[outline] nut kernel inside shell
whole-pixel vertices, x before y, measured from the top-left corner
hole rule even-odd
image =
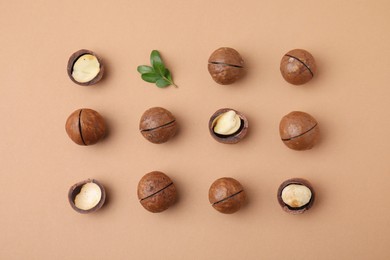
[[[90,182],[83,185],[80,191],[76,196],[74,202],[76,207],[82,210],[89,210],[95,207],[100,201],[102,197],[102,192],[100,188],[96,183]]]
[[[77,82],[84,83],[88,82],[92,80],[99,74],[100,70],[100,64],[96,56],[89,54],[84,54],[77,59],[73,66],[72,76]]]
[[[239,129],[241,125],[241,120],[239,116],[237,115],[235,111],[231,110],[230,111],[223,113],[214,119],[213,123],[213,131],[218,134],[223,135],[230,135],[236,133]]]
[[[303,185],[295,184],[290,184],[283,189],[282,192],[281,196],[284,203],[293,208],[297,208],[302,207],[310,202],[312,195],[312,194],[311,190],[307,187]]]

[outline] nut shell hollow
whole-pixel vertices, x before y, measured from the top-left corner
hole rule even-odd
[[[71,55],[68,61],[67,68],[67,72],[70,79],[75,83],[82,86],[86,86],[93,85],[97,83],[102,79],[104,72],[104,66],[102,60],[97,54],[92,51],[84,49],[80,49],[82,50],[77,51]],[[99,65],[99,69],[98,72],[95,77],[94,77],[90,80],[86,82],[81,82],[75,79],[73,73],[76,62],[84,55],[91,55],[96,58]]]
[[[208,63],[208,70],[211,76],[215,82],[222,85],[226,85],[231,84],[243,77],[245,73],[244,68],[244,61],[239,53],[235,49],[227,47],[223,47],[214,51],[209,58]]]
[[[242,185],[236,180],[232,178],[226,177],[218,179],[210,186],[209,191],[209,200],[213,207],[213,208],[222,213],[227,214],[231,214],[237,212],[245,204],[246,198],[246,194],[244,190]]]
[[[139,125],[139,129],[144,138],[149,141],[156,144],[160,144],[166,142],[176,135],[178,127],[176,120],[174,116],[171,112],[164,108],[160,107],[154,107],[145,111],[141,117]]]
[[[177,198],[177,194],[175,186],[170,178],[165,174],[158,171],[154,171],[147,174],[142,177],[138,184],[137,193],[139,199],[142,206],[147,210],[153,213],[158,213],[164,211],[176,202]]]
[[[307,150],[313,148],[318,142],[320,138],[320,132],[319,128],[318,123],[314,117],[307,113],[299,111],[293,111],[282,118],[279,125],[279,131],[281,139],[285,145],[291,149],[296,150]]]
[[[104,205],[106,198],[106,192],[104,187],[101,183],[94,179],[88,179],[77,183],[70,187],[68,194],[68,200],[72,208],[77,212],[82,214],[86,214],[94,212],[98,210]],[[85,210],[78,208],[75,203],[76,196],[79,194],[84,185],[89,183],[93,183],[97,185],[100,189],[101,193],[100,201],[98,202],[96,206],[92,207],[91,209]]]
[[[233,144],[237,143],[243,139],[246,135],[248,131],[248,127],[249,127],[248,121],[245,115],[238,111],[230,108],[223,108],[218,110],[210,117],[208,126],[210,134],[215,140],[221,143],[228,144]],[[216,124],[216,119],[221,115],[228,112],[233,111],[237,114],[240,119],[240,123],[241,123],[239,128],[235,133],[228,135],[223,135],[219,134],[214,131],[214,128]]]
[[[280,70],[282,75],[285,80],[291,84],[296,85],[301,85],[306,83],[312,79],[317,72],[317,68],[316,63],[314,58],[308,51],[301,49],[295,49],[286,53],[282,58],[280,64]]]
[[[99,141],[105,136],[106,132],[106,126],[104,118],[96,111],[91,109],[86,108],[82,108],[75,111],[69,116],[66,122],[65,127],[67,133],[71,140],[80,145],[93,145]]]
[[[305,179],[301,178],[294,178],[284,181],[279,187],[277,193],[277,199],[279,203],[283,210],[291,214],[301,214],[310,209],[314,203],[316,194],[315,193],[313,187],[310,182]],[[283,201],[282,197],[282,193],[284,189],[288,186],[293,184],[306,186],[310,191],[311,195],[310,201],[306,204],[300,207],[296,208],[294,208],[288,205]]]

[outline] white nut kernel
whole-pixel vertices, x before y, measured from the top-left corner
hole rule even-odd
[[[84,210],[88,210],[94,208],[100,201],[102,196],[102,192],[100,188],[97,184],[91,182],[83,185],[81,189],[79,194],[75,197],[75,206],[80,209]]]
[[[284,203],[293,208],[298,208],[303,206],[309,203],[310,200],[312,195],[311,190],[307,187],[303,185],[296,184],[292,184],[287,186],[283,189],[282,194],[281,196]]]
[[[237,115],[235,111],[231,110],[229,111],[224,113],[218,116],[214,121],[215,127],[214,125],[213,131],[218,134],[225,135],[229,135],[233,134],[238,131],[241,125],[241,120],[239,116]]]
[[[93,55],[89,54],[85,54],[85,55],[80,56],[74,64],[73,67],[72,76],[77,82],[84,83],[88,82],[92,80],[99,74],[100,70],[100,64],[97,58]]]

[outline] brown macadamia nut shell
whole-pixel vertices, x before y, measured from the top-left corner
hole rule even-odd
[[[317,144],[320,138],[320,132],[318,124],[316,120],[312,116],[307,113],[298,111],[293,111],[282,118],[280,122],[279,127],[280,136],[284,144],[288,147],[294,150],[307,150],[313,148],[315,144]]]
[[[86,214],[97,211],[98,210],[104,205],[106,198],[106,193],[105,189],[101,183],[94,179],[88,179],[77,183],[70,187],[68,194],[68,200],[72,208],[77,212],[82,214]],[[94,183],[98,185],[102,193],[101,198],[98,204],[94,207],[88,210],[84,210],[79,208],[75,206],[75,200],[76,196],[80,193],[81,188],[88,183]]]
[[[294,214],[301,214],[307,210],[309,210],[312,206],[315,200],[315,193],[313,187],[310,182],[305,179],[299,178],[294,178],[284,181],[279,187],[277,193],[277,198],[279,203],[283,210],[289,213]],[[285,204],[282,198],[282,191],[288,186],[293,184],[302,185],[303,185],[310,189],[311,193],[311,197],[309,202],[305,205],[301,207],[295,209]]]
[[[222,47],[214,51],[211,55],[208,61],[208,70],[212,78],[219,84],[226,85],[231,84],[243,77],[245,73],[244,68],[244,62],[240,54],[234,49],[226,47]]]
[[[89,50],[83,49],[81,49],[71,55],[68,61],[67,68],[67,72],[70,79],[75,83],[79,85],[86,86],[93,85],[97,83],[102,79],[104,72],[104,66],[102,62],[102,59],[95,53]],[[99,63],[100,67],[99,73],[91,80],[87,82],[79,82],[74,79],[72,75],[73,71],[73,67],[75,63],[81,56],[86,55],[84,54],[89,54],[95,56],[97,59]]]
[[[145,111],[141,117],[139,127],[139,129],[144,138],[153,143],[158,144],[164,143],[166,142],[176,135],[178,126],[175,118],[171,112],[163,108],[159,107],[154,107]]]
[[[177,196],[176,190],[175,186],[172,181],[168,176],[161,172],[157,171],[153,171],[143,176],[139,182],[137,190],[137,194],[141,204],[145,209],[153,213],[161,212],[167,209],[176,202]]]
[[[213,208],[222,213],[231,214],[237,212],[244,204],[246,200],[246,194],[241,184],[236,180],[232,178],[226,177],[218,179],[210,186],[209,193],[209,200],[213,207]]]
[[[83,145],[92,145],[96,143],[104,137],[106,133],[106,126],[104,118],[97,112],[91,109],[83,108],[84,109],[79,109],[73,112],[68,118],[65,125],[65,128],[68,135],[76,144]]]
[[[248,131],[249,124],[247,119],[245,115],[244,115],[240,112],[230,108],[223,108],[218,110],[210,117],[208,126],[211,136],[217,141],[221,143],[228,144],[233,144],[237,143],[243,139],[246,135]],[[226,135],[226,136],[218,134],[214,132],[215,120],[218,116],[231,110],[235,111],[235,113],[239,116],[241,121],[241,125],[237,132],[231,135]]]
[[[295,85],[299,85],[304,84],[311,80],[317,72],[317,68],[315,60],[313,56],[308,52],[304,50],[300,49],[294,49],[285,54],[281,59],[280,68],[281,73],[284,79],[288,82]]]

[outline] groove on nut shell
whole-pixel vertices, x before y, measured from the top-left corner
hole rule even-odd
[[[167,123],[153,128],[147,129],[142,129],[139,131],[143,132],[146,132],[155,130],[161,128],[169,126],[174,124],[176,120],[174,120],[172,121]]]
[[[306,131],[298,135],[288,138],[283,138],[280,140],[284,141],[288,141],[292,140],[296,138],[298,138],[308,133],[317,127],[318,124],[316,123],[313,127]]]
[[[161,192],[166,189],[172,185],[173,185],[173,182],[172,182],[165,187],[145,197],[140,199],[140,201],[142,201],[151,197],[152,197],[157,194]]]
[[[218,201],[213,203],[212,205],[216,205],[217,204],[225,201],[232,198],[237,195],[243,192],[245,190],[242,190],[238,192],[229,196]]]
[[[314,74],[308,65],[298,58],[294,56],[287,54],[285,56],[292,58],[296,60],[306,67],[310,73],[313,78]]]
[[[239,68],[243,68],[243,66],[231,64],[220,62],[209,62],[209,64],[216,64],[228,66]]]
[[[86,145],[86,144],[83,137],[81,123],[81,116],[83,109],[80,109],[78,121],[78,125],[80,137],[83,144]]]

